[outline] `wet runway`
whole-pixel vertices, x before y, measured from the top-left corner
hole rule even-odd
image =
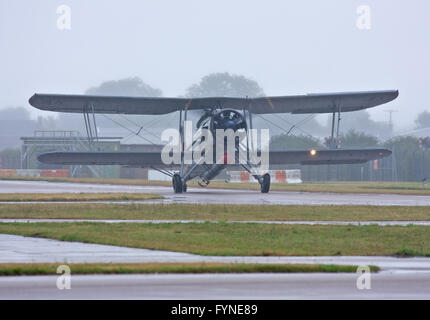
[[[25,237],[10,235],[0,235],[0,263],[11,262],[48,262],[61,264],[91,262],[216,262],[333,264],[348,265],[376,265],[382,268],[381,272],[371,274],[371,290],[359,290],[356,285],[359,273],[326,274],[322,273],[310,274],[192,274],[110,275],[73,275],[73,266],[71,272],[71,290],[59,290],[56,286],[58,276],[36,276],[0,277],[0,299],[181,299],[430,299],[430,258],[362,257],[238,257],[204,256],[175,252],[130,248]]]
[[[382,272],[377,274],[371,274],[371,289],[357,290],[357,274],[324,274],[320,273],[312,274],[228,274],[172,275],[76,275],[71,277],[71,290],[59,290],[56,286],[57,276],[42,276],[0,277],[0,299],[150,299],[237,299],[241,300],[248,299],[430,299],[430,273],[404,273]]]
[[[214,262],[237,263],[280,263],[325,264],[356,265],[376,265],[386,271],[400,271],[407,272],[426,271],[430,273],[430,258],[421,257],[409,258],[403,258],[380,256],[363,257],[359,256],[299,257],[259,256],[203,256],[185,253],[114,246],[75,242],[69,242],[56,240],[0,234],[0,263],[87,263],[150,262]]]
[[[375,265],[382,268],[382,272],[371,275],[371,290],[358,290],[356,284],[359,274],[213,274],[191,275],[72,275],[72,290],[58,290],[56,286],[57,276],[0,277],[0,299],[272,299],[430,299],[430,258],[364,257],[237,257],[203,256],[177,252],[171,252],[52,240],[0,234],[0,263],[10,263],[49,262],[53,263],[106,262],[215,262],[332,264],[355,265]],[[397,206],[430,206],[430,196],[420,196],[377,194],[344,194],[308,193],[275,191],[264,195],[257,191],[209,189],[190,188],[186,194],[175,195],[170,188],[164,187],[108,185],[15,181],[0,181],[0,193],[109,192],[133,192],[156,193],[166,198],[152,203],[216,203],[307,205],[374,205]],[[335,221],[269,221],[257,223],[351,224],[408,225],[410,221],[361,222]],[[147,223],[183,222],[183,221],[139,221]],[[4,219],[0,222],[24,222],[16,219]],[[415,224],[428,225],[429,221],[414,221]],[[106,223],[125,222],[118,220],[107,220]],[[27,222],[37,222],[42,220],[23,219]]]
[[[200,188],[189,188],[188,193],[178,194],[174,194],[171,187],[141,186],[113,185],[106,185],[75,183],[63,183],[39,181],[0,181],[0,193],[62,193],[67,192],[86,193],[91,192],[95,193],[104,192],[132,192],[153,193],[162,195],[166,198],[161,200],[140,201],[143,203],[182,203],[227,204],[270,204],[293,205],[369,205],[392,206],[430,206],[430,196],[405,195],[383,194],[345,194],[323,193],[310,193],[283,191],[272,191],[268,194],[262,194],[258,191],[248,190],[206,189]],[[125,203],[140,203],[138,201]]]
[[[371,273],[371,290],[358,290],[356,285],[359,273],[321,274],[209,274],[177,275],[173,274],[155,275],[74,275],[72,267],[71,290],[59,290],[56,286],[57,276],[36,276],[0,277],[0,299],[226,299],[430,299],[430,258],[362,257],[341,256],[325,257],[240,257],[202,256],[177,252],[172,252],[63,241],[0,234],[0,263],[16,263],[47,262],[60,264],[94,262],[223,262],[246,263],[286,263],[360,265],[377,265],[383,269],[380,273]]]

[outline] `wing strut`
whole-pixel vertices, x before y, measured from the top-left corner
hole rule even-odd
[[[340,147],[339,138],[340,132],[341,112],[341,107],[336,108],[336,105],[332,114],[332,119],[331,134],[326,143],[328,149],[339,149]],[[337,126],[336,123],[336,112],[337,114]],[[336,138],[334,135],[336,129]]]
[[[149,167],[161,173],[170,177],[173,177],[173,174],[167,170],[162,169],[154,167],[154,166]]]
[[[85,107],[83,111],[83,114],[85,125],[88,141],[89,148],[92,152],[94,148],[93,144],[94,142],[95,141],[93,140],[98,141],[98,137],[96,120],[95,115],[94,108],[93,104],[91,104],[91,108]],[[90,115],[88,114],[92,112],[93,124],[91,124]]]
[[[266,193],[270,190],[270,175],[267,173],[263,175],[257,173],[253,170],[253,166],[249,155],[250,154],[249,150],[250,146],[254,151],[254,143],[252,137],[252,130],[253,126],[252,119],[252,103],[250,100],[247,105],[248,105],[249,126],[246,126],[247,139],[246,140],[247,160],[247,164],[240,165],[253,176],[259,183],[261,187],[261,192]],[[239,163],[238,153],[235,151],[236,157],[236,163]],[[245,109],[244,108],[243,113],[244,118],[246,119]],[[242,145],[237,146],[240,148]],[[249,138],[251,143],[249,144]]]

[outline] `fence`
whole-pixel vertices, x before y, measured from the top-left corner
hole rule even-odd
[[[281,184],[290,183],[290,184],[297,183],[302,183],[301,174],[301,170],[270,170],[268,171],[262,172],[262,174],[266,173],[266,172],[270,174],[272,183],[283,183]],[[249,172],[245,171],[227,171],[227,181],[230,182],[244,183],[257,182],[257,180],[252,177]]]

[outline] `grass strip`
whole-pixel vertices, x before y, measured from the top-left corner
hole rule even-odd
[[[171,273],[180,274],[223,273],[311,273],[315,272],[334,273],[351,273],[356,272],[358,266],[342,265],[297,264],[277,264],[233,263],[92,263],[90,264],[67,264],[70,268],[72,275],[83,274],[151,274],[158,273],[167,274]],[[60,264],[38,263],[32,263],[30,264],[0,264],[0,276],[37,275],[53,275],[57,274],[57,269]],[[376,272],[381,269],[376,266],[370,266],[371,272]]]
[[[71,204],[52,203],[46,204],[35,203],[33,204],[0,204],[0,218],[20,219],[101,219],[166,220],[193,220],[216,221],[307,221],[424,221],[430,220],[430,207],[364,206],[332,206],[328,205],[318,206],[246,205],[202,204],[108,204],[81,203]],[[129,198],[133,195],[126,194]]]
[[[36,201],[122,201],[139,200],[160,199],[164,197],[156,194],[134,193],[0,193],[0,202],[10,201],[13,202]]]
[[[377,255],[392,256],[396,255],[407,256],[430,256],[430,228],[422,226],[379,226],[375,225],[357,226],[332,226],[284,225],[240,223],[194,223],[150,224],[128,223],[111,224],[105,223],[0,223],[0,233],[80,242],[192,253],[202,255],[227,256],[332,256],[336,255],[355,256],[370,256]]]

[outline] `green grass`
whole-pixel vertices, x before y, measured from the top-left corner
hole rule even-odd
[[[158,199],[162,199],[163,197],[159,195],[155,194],[135,193],[0,193],[0,202],[5,202],[9,201],[13,202],[36,201],[69,201],[122,201]]]
[[[57,239],[65,241],[74,241],[142,248],[185,252],[203,255],[236,256],[314,256],[351,255],[395,255],[406,252],[419,256],[430,256],[430,228],[421,226],[409,226],[405,227],[395,226],[318,226],[296,225],[273,225],[225,223],[155,224],[144,224],[122,223],[118,224],[98,223],[65,223],[61,224],[43,223],[0,223],[0,233]]]
[[[404,194],[415,195],[430,195],[430,186],[425,187],[423,184],[416,182],[324,182],[307,183],[300,184],[272,184],[271,190],[276,191],[317,192],[348,193]],[[110,179],[88,178],[75,178],[15,177],[0,177],[0,180],[46,181],[59,182],[93,183],[100,184],[134,185],[171,186],[171,182],[141,180],[133,179]],[[225,183],[224,181],[216,180],[211,182],[208,188],[239,189],[260,190],[258,183]],[[187,185],[194,187],[198,186],[195,181],[191,181]]]
[[[170,273],[183,274],[188,273],[192,274],[211,273],[305,273],[318,272],[339,273],[337,272],[351,273],[356,272],[358,266],[340,265],[296,264],[260,264],[228,263],[92,263],[90,264],[68,264],[72,275],[81,274],[131,274]],[[56,275],[57,268],[60,264],[36,263],[29,264],[0,264],[0,276],[35,275]],[[371,272],[377,272],[381,268],[374,266],[370,266]]]
[[[60,204],[56,203],[42,204],[0,204],[0,218],[67,219],[153,219],[164,220],[168,219],[218,221],[239,221],[254,220],[261,221],[268,220],[291,221],[328,221],[332,220],[347,221],[385,221],[389,220],[406,221],[430,220],[430,207],[364,206],[312,206],[250,205],[197,204],[98,204],[90,203]]]

